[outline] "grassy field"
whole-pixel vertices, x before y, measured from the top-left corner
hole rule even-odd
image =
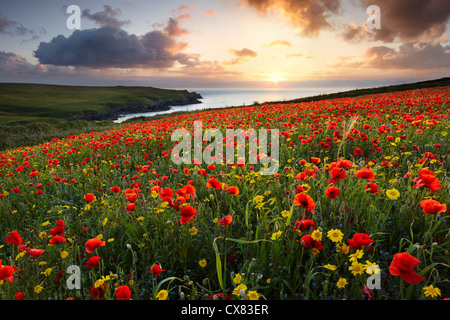
[[[178,98],[187,94],[186,90],[172,90],[147,87],[126,87],[122,86],[110,87],[66,86],[35,84],[6,83],[0,83],[0,123],[10,123],[15,121],[28,120],[33,120],[39,118],[52,118],[65,119],[85,113],[96,112],[103,110],[109,106],[124,106],[130,101],[143,103],[152,105],[154,100]]]
[[[282,300],[440,300],[450,297],[448,264],[450,180],[449,117],[450,87],[432,88],[311,102],[222,109],[173,115],[139,122],[133,121],[111,129],[72,135],[62,139],[50,139],[41,145],[21,147],[0,152],[0,300],[55,300],[107,300],[122,299],[145,300],[259,299]],[[203,121],[203,130],[219,128],[224,138],[223,147],[235,153],[234,139],[226,136],[225,128],[242,128],[250,136],[250,129],[279,129],[279,171],[272,175],[261,175],[262,162],[227,165],[219,156],[216,163],[175,164],[172,157],[176,143],[170,138],[174,129],[185,128],[194,135],[194,121]],[[261,159],[268,157],[269,149],[252,146],[251,142],[258,139],[249,136],[240,146]],[[80,290],[67,287],[68,270],[74,266],[80,269]],[[380,281],[376,288],[367,288],[376,273]],[[204,151],[211,145],[204,141]]]

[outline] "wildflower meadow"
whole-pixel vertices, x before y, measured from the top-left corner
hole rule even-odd
[[[449,87],[432,88],[301,103],[276,104],[198,111],[125,124],[119,128],[52,139],[39,145],[22,147],[0,151],[0,300],[303,300],[441,300],[449,298],[449,206],[450,200]],[[173,131],[185,128],[194,139],[194,121],[201,121],[204,130],[217,129],[222,133],[223,154],[211,157],[213,164],[197,160],[193,151],[190,163],[175,163],[177,141],[170,138]],[[259,130],[278,131],[277,140],[270,143],[268,148],[254,147],[259,137],[249,133]],[[242,129],[246,138],[239,142],[225,133],[227,129]],[[261,174],[268,158],[276,162],[278,171],[272,174]],[[269,152],[276,141],[279,148],[277,159]],[[208,151],[212,142],[202,137],[202,149]],[[234,163],[227,163],[226,155],[236,155]],[[245,149],[244,157],[238,158],[237,148]],[[247,161],[253,155],[258,163]]]

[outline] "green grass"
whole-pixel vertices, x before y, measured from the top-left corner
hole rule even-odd
[[[9,83],[0,83],[0,123],[10,122],[12,121],[36,118],[55,118],[64,119],[85,113],[97,112],[110,107],[127,105],[131,101],[145,103],[151,105],[153,100],[178,98],[187,94],[187,90],[172,90],[149,87],[126,87],[122,86],[108,87],[68,86],[37,84]]]

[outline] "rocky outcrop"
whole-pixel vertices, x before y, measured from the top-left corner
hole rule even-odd
[[[68,119],[69,121],[80,120],[96,121],[109,120],[116,120],[120,117],[128,114],[149,112],[166,111],[171,109],[171,106],[181,106],[202,103],[198,99],[204,98],[199,94],[195,92],[187,92],[187,94],[168,99],[160,99],[160,100],[148,97],[147,99],[151,101],[151,104],[135,101],[129,101],[126,106],[108,105],[106,109],[96,112],[85,112],[80,115],[74,116]]]

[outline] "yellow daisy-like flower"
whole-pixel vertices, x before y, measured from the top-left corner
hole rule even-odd
[[[364,266],[366,273],[370,275],[379,273],[380,272],[380,268],[378,264],[370,262],[371,261],[366,260],[366,264]]]
[[[346,279],[344,278],[339,278],[339,279],[336,285],[338,285],[336,286],[340,289],[346,288],[345,287],[348,283]]]
[[[318,241],[322,241],[322,232],[318,229],[314,230],[311,234],[311,236],[314,240]]]
[[[69,253],[66,251],[62,251],[60,255],[62,259],[66,259],[68,257]]]
[[[253,200],[255,203],[261,203],[263,201],[264,197],[260,195],[256,196],[255,196]]]
[[[329,264],[325,265],[323,267],[329,270],[333,271],[337,270],[337,266]]]
[[[349,268],[348,268],[354,276],[360,275],[363,274],[364,270],[364,265],[356,261],[355,260]]]
[[[206,267],[207,263],[206,259],[203,259],[199,261],[199,265],[203,268]]]
[[[232,294],[238,296],[240,295],[241,288],[244,292],[247,290],[247,286],[244,284],[240,284],[233,290]]]
[[[236,274],[233,280],[233,283],[238,284],[240,284],[242,280],[242,276],[240,274]]]
[[[286,210],[283,210],[281,213],[281,214],[283,218],[287,218],[289,216],[290,212]]]
[[[250,301],[251,300],[259,300],[259,293],[258,293],[255,291],[249,291],[247,294],[247,295]]]
[[[43,289],[43,287],[41,284],[36,286],[35,285],[34,292],[39,294]]]
[[[282,234],[282,231],[278,231],[278,232],[273,233],[271,237],[271,240],[276,240],[280,238]]]
[[[397,189],[393,188],[395,189],[387,190],[386,193],[387,197],[392,200],[397,200],[399,198],[400,194],[400,193]]]
[[[357,261],[357,259],[359,259],[363,257],[364,253],[364,251],[360,249],[359,249],[354,253],[349,255],[349,258],[351,262]]]
[[[439,288],[435,287],[432,286],[434,285],[430,285],[430,286],[423,287],[424,293],[424,294],[427,298],[429,297],[434,298],[438,296],[441,296],[441,292]]]
[[[306,193],[309,191],[310,191],[311,187],[309,184],[302,184],[303,192]]]
[[[336,251],[339,253],[341,253],[347,255],[349,251],[349,246],[347,244],[343,243],[336,245],[337,249]]]
[[[192,235],[196,235],[198,233],[198,229],[194,226],[193,227],[189,229],[190,234]]]
[[[336,243],[338,243],[342,241],[344,235],[340,230],[336,229],[332,229],[327,232],[327,237],[332,241]]]
[[[168,296],[168,291],[166,290],[161,290],[157,293],[156,298],[159,300],[166,300]]]

